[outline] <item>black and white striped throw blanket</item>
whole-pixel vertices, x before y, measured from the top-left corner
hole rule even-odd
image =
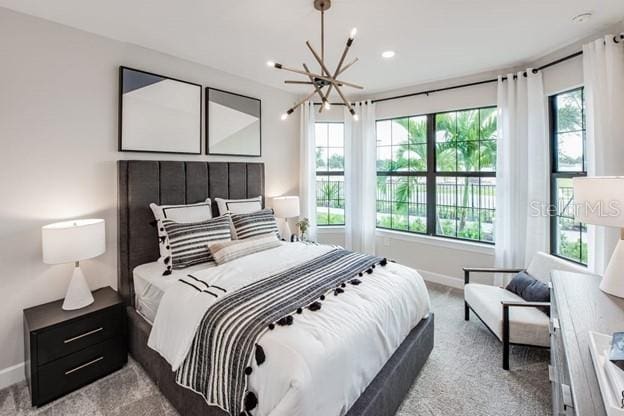
[[[240,289],[209,307],[197,330],[190,351],[175,375],[178,383],[203,395],[208,403],[219,406],[234,416],[245,415],[256,407],[258,400],[254,392],[247,391],[247,377],[252,371],[251,364],[254,354],[258,365],[270,358],[256,344],[265,331],[274,329],[276,325],[296,325],[296,315],[309,311],[320,311],[325,296],[342,294],[349,284],[358,285],[366,273],[372,273],[376,265],[386,265],[385,259],[342,249],[334,249],[325,254],[289,269],[259,280]]]

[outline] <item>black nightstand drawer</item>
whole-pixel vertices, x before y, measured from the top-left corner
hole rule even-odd
[[[32,307],[24,310],[25,375],[30,390],[32,406],[39,406],[46,403],[120,368],[127,362],[127,352],[125,326],[125,312],[123,302],[117,293],[109,286],[92,292],[95,300],[92,304],[80,309],[67,311],[62,309],[63,299]]]
[[[39,406],[74,390],[122,367],[127,359],[124,341],[121,336],[117,336],[68,356],[39,367],[38,374],[38,398],[32,404]]]
[[[37,356],[39,365],[44,364],[57,358],[63,357],[74,352],[99,343],[122,333],[122,307],[113,307],[66,324],[62,324],[43,331],[37,334]]]

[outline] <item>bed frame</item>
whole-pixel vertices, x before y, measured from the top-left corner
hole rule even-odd
[[[160,355],[146,345],[152,327],[134,309],[135,297],[132,270],[138,265],[154,261],[159,257],[159,251],[154,219],[149,206],[151,202],[162,204],[183,204],[200,202],[208,198],[227,198],[236,199],[262,196],[264,205],[264,164],[236,162],[132,161],[118,161],[118,290],[125,302],[128,319],[128,350],[182,416],[228,416],[223,410],[207,404],[200,395],[178,385],[170,366]],[[432,313],[416,326],[349,411],[346,416],[390,416],[394,415],[427,359],[433,347],[434,321]],[[213,214],[218,214],[214,203]]]

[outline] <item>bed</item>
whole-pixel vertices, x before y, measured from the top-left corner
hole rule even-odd
[[[147,345],[158,306],[167,286],[150,276],[150,266],[158,256],[158,242],[156,238],[153,216],[148,206],[152,202],[163,204],[186,204],[202,201],[208,198],[242,199],[264,194],[264,167],[261,163],[196,162],[167,161],[118,161],[119,197],[119,291],[127,306],[129,352],[141,365],[176,409],[183,415],[221,416],[228,414],[218,407],[208,405],[202,396],[177,384],[169,363],[162,356]],[[365,390],[340,414],[374,416],[389,416],[395,413],[433,348],[433,313],[427,313],[415,325],[370,382],[366,381]],[[276,249],[277,250],[294,250],[295,246]]]

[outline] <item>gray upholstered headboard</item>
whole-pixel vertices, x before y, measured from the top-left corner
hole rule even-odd
[[[118,290],[127,305],[134,305],[134,288],[132,271],[136,266],[157,260],[159,256],[157,233],[153,215],[149,207],[149,203],[168,204],[186,204],[200,202],[210,197],[239,199],[261,195],[264,199],[264,163],[203,162],[118,160]],[[216,204],[213,204],[213,214],[218,215]]]

